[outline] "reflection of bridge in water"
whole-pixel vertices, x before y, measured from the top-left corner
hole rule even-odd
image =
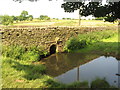
[[[118,86],[120,89],[120,61],[118,61]]]
[[[100,56],[98,54],[94,54],[88,53],[89,54],[79,53],[57,53],[59,54],[54,54],[47,58],[45,58],[40,62],[45,62],[46,66],[47,68],[48,66],[47,70],[47,74],[48,74],[55,77],[64,73],[76,67],[80,67],[78,66],[86,63]],[[46,59],[48,60],[45,60]]]
[[[118,88],[120,88],[120,61],[118,59],[118,73],[116,74],[118,77]],[[80,67],[78,65],[77,70],[77,81],[80,81],[80,76],[79,71],[80,73]]]

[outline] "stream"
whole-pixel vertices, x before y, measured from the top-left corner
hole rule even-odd
[[[45,62],[46,68],[47,66],[47,74],[53,77],[58,81],[62,83],[63,83],[67,84],[72,83],[76,81],[81,81],[79,82],[87,81],[89,85],[94,80],[98,78],[103,79],[105,79],[111,86],[120,87],[120,76],[115,75],[118,74],[120,74],[120,61],[115,58],[116,57],[110,56],[106,56],[102,55],[102,56],[97,54],[85,53],[56,53],[58,54],[53,54],[47,58],[46,58],[41,62]]]

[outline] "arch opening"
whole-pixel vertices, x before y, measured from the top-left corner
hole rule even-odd
[[[50,55],[56,53],[56,45],[51,45],[50,48]]]

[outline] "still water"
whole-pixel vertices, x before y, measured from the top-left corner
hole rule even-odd
[[[119,69],[120,67],[120,61],[118,61],[115,57],[109,56],[110,57],[102,56],[101,56],[97,54],[92,54],[74,53],[57,53],[59,54],[54,54],[51,56],[43,60],[45,62],[47,69],[47,74],[53,77],[58,81],[66,84],[75,82],[76,81],[81,81],[79,82],[88,81],[89,84],[94,80],[97,78],[105,79],[109,84],[113,86],[120,87],[120,85],[117,83],[120,83],[120,76],[115,75],[119,73],[120,73]]]

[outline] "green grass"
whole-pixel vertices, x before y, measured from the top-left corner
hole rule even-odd
[[[42,47],[38,47],[32,46],[34,47],[25,48],[22,46],[14,45],[10,45],[12,46],[3,46],[2,52],[3,56],[12,58],[17,60],[21,60],[34,61],[38,61],[43,57],[41,56],[45,56],[49,53],[47,52],[42,50],[44,49]]]
[[[105,30],[107,31],[94,32],[90,32],[86,34],[79,34],[78,37],[73,37],[69,39],[66,43],[65,48],[64,46],[64,51],[71,52],[81,52],[96,51],[96,50],[100,51],[102,50],[110,52],[112,51],[114,52],[117,48],[117,37],[118,39],[117,35],[117,31],[111,30]]]
[[[66,87],[64,88],[73,87],[88,87],[86,83],[82,82],[84,83],[75,83],[68,85],[60,83],[56,81],[51,77],[45,74],[45,66],[41,64],[33,64],[30,62],[21,60],[17,60],[17,61],[11,58],[5,57],[3,57],[2,70],[2,79],[3,77],[2,85],[3,83],[2,87],[5,88],[54,88],[52,87],[57,88],[62,88]]]
[[[25,61],[21,60],[22,61],[18,60],[17,61],[11,58],[5,57],[3,57],[2,72],[2,77],[3,79],[2,84],[2,88],[88,88],[88,82],[84,81],[86,82],[76,82],[69,84],[63,84],[58,82],[51,77],[45,74],[45,66],[41,64],[33,64],[30,62]],[[93,88],[97,87],[101,88],[102,87],[100,86],[109,88],[111,86],[104,80],[98,79],[96,80],[91,83],[92,87]]]
[[[36,61],[36,54],[35,56],[36,52],[38,55],[44,55],[44,53],[37,53],[41,50],[37,50],[39,49],[35,47],[31,47],[31,48],[27,50],[24,48],[20,46],[8,46],[10,47],[6,46],[6,47],[4,46],[2,51],[2,55],[4,55],[0,57],[2,57],[2,77],[3,79],[2,84],[2,88],[54,88],[52,87],[57,88],[63,88],[63,87],[67,88],[69,86],[64,84],[63,84],[56,81],[51,77],[47,75],[46,74],[46,69],[45,65],[41,64],[41,63]],[[85,84],[80,83],[76,84],[81,87],[81,86]],[[32,53],[33,53],[32,55],[27,53],[27,52]],[[27,58],[23,58],[24,55]],[[31,56],[32,58],[30,61]],[[32,62],[35,61],[37,62]]]
[[[75,51],[78,52],[93,52],[105,54],[109,54],[109,53],[113,54],[114,52],[114,55],[117,55],[118,51],[118,35],[117,34],[112,37],[107,39],[103,39],[99,42],[93,43],[95,44],[90,45],[87,47],[83,49]]]

